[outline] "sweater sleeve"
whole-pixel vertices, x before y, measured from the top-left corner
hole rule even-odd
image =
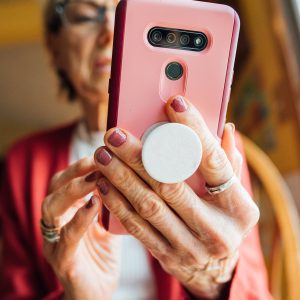
[[[31,226],[30,215],[30,205],[26,179],[28,176],[28,168],[26,165],[26,160],[20,157],[19,151],[12,151],[7,155],[4,179],[1,189],[0,198],[1,233],[2,243],[2,247],[0,271],[0,299],[45,299],[52,300],[61,298],[62,290],[56,290],[49,293],[46,288],[43,279],[44,274],[41,274],[36,256],[35,243],[35,235]]]
[[[1,189],[0,200],[1,225],[2,231],[2,251],[1,264],[0,299],[33,299],[38,298],[39,284],[36,274],[36,270],[30,255],[30,242],[27,238],[25,232],[29,229],[23,227],[27,225],[22,223],[22,216],[19,215],[20,211],[17,207],[17,202],[14,196],[11,183],[14,178],[9,174],[10,164],[10,159],[7,157],[6,164],[4,181]]]
[[[229,294],[229,299],[232,300],[246,299],[261,300],[268,300],[272,298],[268,288],[268,280],[263,255],[261,248],[259,236],[258,226],[255,226],[240,247],[240,255],[230,287]],[[242,176],[241,180],[243,185],[252,196],[252,191],[249,173],[245,157],[242,141],[238,132],[236,135],[236,144],[239,151],[240,151],[244,158],[242,172]]]

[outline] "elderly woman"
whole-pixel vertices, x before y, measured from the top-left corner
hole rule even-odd
[[[124,300],[159,299],[269,299],[264,267],[255,226],[259,216],[258,209],[246,189],[249,185],[246,168],[237,149],[233,124],[226,124],[221,145],[212,136],[201,116],[192,103],[182,97],[173,97],[166,105],[166,111],[170,121],[184,124],[193,128],[203,144],[203,158],[199,170],[210,187],[218,187],[229,181],[235,175],[240,178],[219,194],[200,198],[184,183],[172,184],[161,184],[152,179],[145,171],[141,162],[141,141],[125,129],[112,129],[105,133],[106,114],[108,99],[107,88],[110,75],[114,13],[117,0],[80,0],[60,1],[50,0],[46,8],[45,20],[47,45],[64,89],[68,92],[69,99],[79,101],[83,112],[82,119],[74,124],[34,135],[16,143],[7,154],[6,178],[1,195],[1,214],[3,230],[3,258],[1,270],[1,299],[120,299]],[[131,235],[125,236],[114,236],[104,230],[97,220],[102,202],[121,222]],[[44,229],[59,228],[59,237],[54,242],[49,237],[43,240],[40,230],[40,219]]]

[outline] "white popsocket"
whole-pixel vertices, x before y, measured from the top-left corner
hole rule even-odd
[[[148,129],[143,137],[142,161],[145,169],[150,176],[156,180],[163,183],[176,183],[184,181],[193,175],[199,166],[202,158],[202,145],[197,135],[190,127],[176,123],[158,123]]]

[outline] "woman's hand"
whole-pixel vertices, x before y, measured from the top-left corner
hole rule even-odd
[[[103,175],[97,182],[98,189],[105,205],[121,222],[131,235],[139,239],[160,262],[163,268],[178,279],[188,290],[196,296],[208,298],[217,298],[224,284],[230,280],[238,258],[238,251],[241,244],[246,235],[257,222],[259,217],[259,212],[257,207],[238,179],[232,186],[222,193],[213,196],[207,195],[201,198],[185,183],[171,184],[160,183],[151,178],[144,169],[141,158],[142,142],[125,130],[112,129],[107,132],[105,139],[106,147],[101,147],[95,153],[95,161],[99,170]],[[228,124],[225,129],[221,146],[210,132],[200,114],[191,103],[187,102],[181,96],[167,102],[166,110],[170,121],[184,124],[194,129],[202,142],[203,150],[202,162],[198,170],[203,176],[209,186],[218,186],[228,181],[235,174],[238,178],[241,172],[242,158],[235,146],[233,125]]]
[[[42,206],[42,219],[47,227],[61,227],[60,238],[58,242],[51,243],[45,239],[44,244],[44,255],[52,267],[63,286],[65,293],[64,295],[65,299],[95,299],[95,295],[104,299],[110,299],[117,286],[119,274],[119,251],[120,247],[118,237],[113,237],[100,226],[96,219],[99,212],[100,202],[98,196],[93,196],[87,204],[84,197],[96,189],[96,183],[99,173],[95,171],[95,165],[92,158],[84,158],[69,167],[65,170],[56,174],[51,181],[49,194],[44,200]]]

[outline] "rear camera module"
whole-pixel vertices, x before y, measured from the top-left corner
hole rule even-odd
[[[160,27],[156,26],[151,28],[147,33],[147,39],[150,44],[154,47],[173,49],[176,49],[185,51],[189,51],[200,52],[207,48],[209,43],[209,40],[206,34],[200,31],[194,31],[183,29],[178,28],[174,28]]]

